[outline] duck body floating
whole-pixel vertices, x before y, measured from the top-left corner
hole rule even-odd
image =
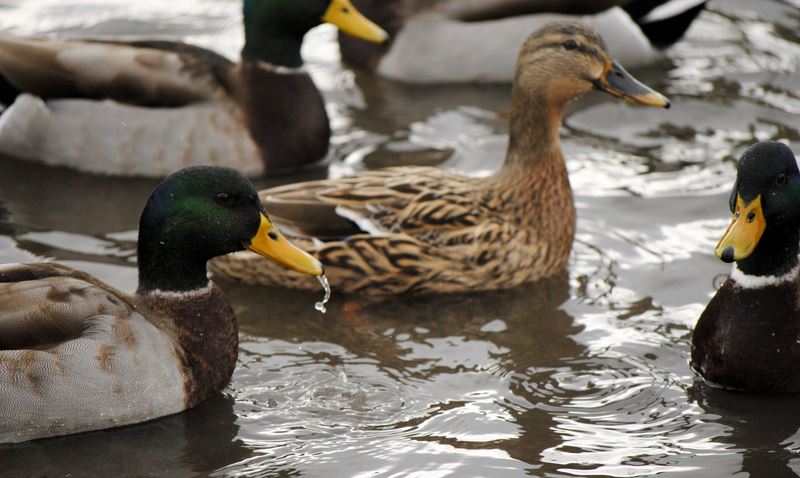
[[[641,67],[663,58],[662,50],[678,40],[705,5],[706,0],[565,0],[356,0],[355,5],[389,32],[392,40],[382,45],[371,45],[355,39],[339,36],[343,59],[350,64],[373,71],[386,78],[411,83],[512,82],[515,59],[514,51],[509,46],[522,44],[530,32],[554,21],[579,21],[596,30],[605,40],[610,54],[628,68]]]
[[[546,277],[563,269],[568,259],[575,230],[575,210],[568,175],[558,139],[566,102],[595,89],[637,104],[668,108],[667,99],[637,81],[607,55],[602,39],[593,31],[578,23],[554,23],[534,33],[521,48],[512,95],[509,145],[504,166],[491,177],[476,178],[427,167],[400,167],[368,172],[340,179],[304,182],[261,191],[263,203],[301,246],[324,262],[331,286],[340,291],[379,294],[434,293],[507,288]],[[255,263],[250,254],[234,254],[211,261],[212,272],[252,283],[315,287],[312,281]]]
[[[0,443],[16,442],[138,423],[191,408],[224,387],[230,379],[237,358],[238,334],[234,312],[222,291],[206,277],[206,261],[212,257],[247,248],[301,272],[318,276],[322,274],[320,263],[286,241],[272,225],[250,182],[234,169],[193,166],[169,177],[154,191],[141,216],[138,249],[139,287],[134,294],[124,293],[83,272],[56,263],[0,265]]]
[[[331,131],[322,96],[303,66],[300,50],[305,32],[324,21],[369,41],[383,41],[387,34],[356,11],[348,0],[244,0],[245,43],[239,63],[235,63],[212,51],[178,42],[91,40],[0,36],[0,102],[9,106],[0,116],[0,152],[20,158],[102,174],[163,177],[183,167],[200,164],[231,166],[251,176],[289,172],[326,158]]]
[[[732,273],[716,293],[700,317],[692,336],[691,367],[703,378],[712,384],[731,389],[765,392],[800,392],[800,264],[797,257],[800,252],[800,173],[794,154],[786,145],[776,142],[760,142],[748,149],[739,162],[737,179],[730,198],[730,208],[734,215],[733,221],[716,248],[715,254],[725,262],[735,262]]]

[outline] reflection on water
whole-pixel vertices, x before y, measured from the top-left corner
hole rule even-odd
[[[578,210],[578,236],[567,274],[507,292],[379,301],[334,293],[325,316],[313,310],[320,293],[248,287],[224,282],[242,324],[239,363],[229,389],[191,412],[127,428],[0,448],[0,476],[564,476],[728,476],[743,472],[756,476],[794,476],[800,469],[796,398],[745,395],[711,389],[696,381],[687,364],[689,332],[726,268],[710,252],[728,220],[727,195],[735,174],[734,158],[757,139],[798,140],[800,42],[797,31],[800,13],[796,0],[714,1],[663,62],[636,75],[670,96],[675,106],[667,112],[636,108],[593,94],[571,106],[562,136]],[[332,29],[313,30],[304,49],[310,70],[327,99],[334,132],[331,176],[396,164],[426,164],[483,174],[499,167],[506,151],[508,86],[405,86],[351,71],[339,64]],[[0,262],[55,259],[88,271],[125,290],[135,288],[135,238],[139,212],[155,181],[96,177],[4,158],[0,159]],[[0,1],[0,29],[17,32],[103,35],[117,33],[183,37],[235,57],[241,44],[239,0],[122,1],[118,0]],[[322,167],[299,176],[259,181],[259,186],[326,175]]]
[[[118,429],[0,447],[0,460],[3,464],[0,476],[10,476],[195,476],[245,458],[252,453],[237,436],[238,429],[233,399],[219,394],[196,408],[185,413],[170,416],[150,423],[131,426]],[[175,469],[176,465],[180,465],[179,472],[166,472]]]

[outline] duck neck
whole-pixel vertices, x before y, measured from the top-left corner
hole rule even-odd
[[[264,34],[260,33],[256,35],[246,35],[245,44],[241,53],[242,58],[250,60],[259,60],[277,66],[281,66],[291,68],[299,68],[304,64],[300,53],[302,42],[302,36],[299,40],[288,36],[278,36],[269,37]]]
[[[322,159],[327,155],[331,132],[324,100],[309,75],[300,70],[284,71],[261,62],[244,59],[239,65],[237,75],[239,83],[237,96],[243,112],[250,136],[258,147],[266,168],[270,173],[293,170]]]
[[[575,213],[572,192],[564,159],[560,147],[559,132],[565,106],[563,102],[549,101],[546,90],[514,87],[512,94],[512,104],[508,150],[503,168],[487,180],[492,196],[501,199],[504,203],[503,207],[523,226],[536,230],[553,230],[554,241],[571,244],[575,228]]]
[[[286,12],[282,10],[287,7],[279,2],[260,2],[249,0],[245,0],[243,10],[245,41],[241,54],[244,59],[264,61],[273,65],[293,68],[297,68],[303,65],[301,50],[304,35],[317,24],[286,17]]]
[[[763,277],[772,276],[782,276],[788,273],[798,265],[798,253],[800,253],[800,221],[790,221],[767,227],[759,241],[756,250],[747,258],[736,262],[740,271],[746,275]]]
[[[189,241],[177,239],[170,234],[170,228],[163,228],[156,225],[143,216],[140,226],[137,252],[138,256],[139,282],[137,293],[145,293],[155,291],[183,293],[206,288],[210,281],[207,276],[206,263],[210,258],[197,251]],[[157,234],[152,231],[164,231]]]
[[[530,171],[544,163],[555,161],[563,163],[563,157],[561,152],[559,135],[565,107],[563,102],[550,101],[547,94],[547,90],[542,88],[522,88],[515,85],[512,91],[512,103],[509,134],[509,144],[503,170],[509,170],[516,174],[521,170]]]
[[[516,194],[522,193],[539,202],[548,185],[559,184],[571,195],[567,172],[560,146],[559,134],[565,106],[563,102],[550,101],[544,88],[518,88],[515,83],[512,93],[512,103],[509,133],[509,143],[504,164],[500,170],[490,179],[491,183],[505,190],[525,190]]]

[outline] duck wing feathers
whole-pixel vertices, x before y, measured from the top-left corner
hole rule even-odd
[[[366,291],[373,295],[456,291],[514,285],[525,281],[535,254],[528,245],[527,232],[504,214],[506,198],[488,194],[478,183],[477,179],[445,172],[436,168],[401,167],[380,170],[340,179],[308,182],[274,188],[261,192],[261,198],[277,224],[288,233],[317,239],[292,238],[294,242],[319,258],[334,290],[351,293]],[[217,258],[211,261],[211,270],[224,276],[261,284],[306,288],[315,287],[316,281],[284,269],[268,261],[254,261],[252,253],[244,252]],[[490,247],[498,243],[505,244],[504,248]]]
[[[124,103],[146,106],[174,107],[211,99],[223,89],[229,88],[228,75],[233,66],[232,62],[211,51],[177,42],[159,41],[119,41],[31,38],[0,36],[0,72],[8,84],[21,91],[45,98],[74,98],[111,99]]]
[[[22,441],[50,436],[93,430],[142,421],[182,410],[184,401],[183,381],[171,341],[134,309],[124,296],[88,275],[63,266],[46,264],[0,266],[0,310],[8,311],[0,319],[0,443]]]
[[[361,233],[373,234],[401,233],[420,238],[433,231],[452,230],[477,224],[490,212],[481,204],[473,178],[456,175],[435,168],[417,167],[397,167],[368,172],[352,177],[292,184],[262,191],[261,198],[265,206],[277,223],[298,235],[313,237],[323,240],[336,239]]]

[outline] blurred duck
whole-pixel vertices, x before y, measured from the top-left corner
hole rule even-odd
[[[89,40],[0,36],[0,102],[10,106],[0,116],[0,153],[94,173],[161,177],[194,163],[232,166],[251,176],[289,171],[322,159],[327,155],[330,129],[323,99],[303,66],[300,49],[306,31],[325,21],[336,25],[343,31],[369,41],[382,42],[387,34],[356,11],[348,0],[245,0],[243,13],[245,44],[237,64],[212,51],[178,42]]]
[[[154,191],[141,215],[138,246],[139,288],[134,294],[123,293],[87,274],[56,263],[0,265],[0,444],[108,428],[146,421],[193,407],[227,385],[235,365],[238,346],[237,324],[232,308],[221,290],[207,278],[206,261],[215,256],[246,248],[308,275],[322,275],[320,263],[288,242],[272,225],[251,183],[233,169],[197,166],[172,174]]]
[[[349,292],[365,291],[371,294],[434,293],[506,288],[548,276],[564,268],[570,252],[575,228],[575,210],[565,162],[560,148],[559,133],[566,103],[594,89],[633,103],[668,108],[667,99],[634,79],[608,56],[601,36],[579,23],[554,23],[533,34],[522,47],[512,92],[509,145],[503,168],[488,178],[474,178],[429,167],[400,167],[374,171],[340,179],[304,182],[261,191],[261,198],[279,222],[301,241],[300,245],[323,261],[334,288]],[[217,258],[210,266],[213,272],[247,282],[311,287],[312,283],[272,267],[263,267],[246,253]]]
[[[766,392],[800,392],[800,287],[798,254],[800,250],[800,173],[794,154],[786,145],[776,142],[762,142],[754,145],[744,153],[738,165],[738,176],[729,200],[733,220],[714,251],[724,262],[735,262],[732,272],[705,309],[696,325],[692,338],[691,366],[698,374],[712,384],[733,389]]]
[[[707,0],[388,0],[356,0],[356,6],[388,31],[391,37],[390,43],[379,46],[340,36],[340,42],[343,59],[350,64],[373,71],[386,78],[413,83],[490,82],[510,82],[513,78],[515,55],[509,46],[522,44],[531,31],[557,20],[580,21],[597,31],[607,43],[609,54],[629,68],[644,66],[662,58],[662,49],[669,47],[681,37],[704,6]]]

